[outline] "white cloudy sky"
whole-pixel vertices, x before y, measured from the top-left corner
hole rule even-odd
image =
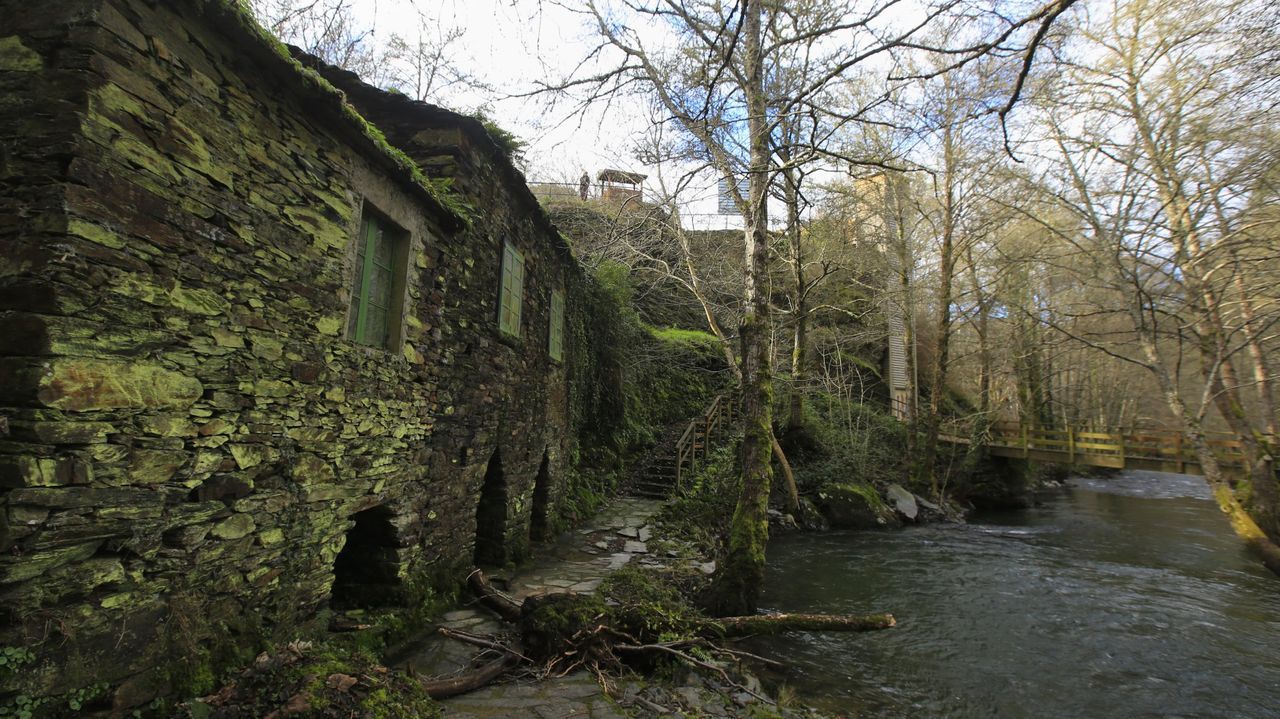
[[[549,81],[563,77],[588,55],[595,42],[581,14],[567,9],[574,0],[561,3],[543,0],[416,0],[389,0],[352,0],[361,18],[374,25],[376,41],[383,42],[393,33],[412,37],[418,29],[418,7],[442,26],[462,28],[464,36],[452,45],[454,62],[495,89],[492,93],[450,92],[427,100],[460,111],[472,111],[483,104],[489,117],[530,144],[525,152],[529,180],[575,182],[584,170],[594,174],[601,169],[614,168],[650,174],[653,186],[660,168],[642,166],[633,156],[632,149],[650,124],[645,107],[627,98],[607,108],[582,115],[569,113],[565,107],[548,110],[544,99],[521,99],[515,96],[533,89],[538,80]],[[715,177],[708,175],[688,197],[687,214],[716,214]],[[705,226],[725,222],[720,218],[706,217],[699,223]]]
[[[629,150],[635,134],[647,123],[622,107],[603,117],[566,118],[564,111],[546,114],[543,101],[503,98],[533,89],[535,81],[562,77],[589,51],[590,43],[581,23],[581,16],[552,3],[535,0],[444,0],[429,5],[423,0],[417,3],[444,26],[461,28],[465,34],[455,45],[455,62],[495,88],[492,95],[453,92],[431,100],[458,110],[471,110],[484,103],[498,123],[530,142],[530,173],[543,179],[576,178],[581,171],[613,162]],[[380,38],[395,32],[411,35],[418,23],[412,0],[354,0],[375,24]]]

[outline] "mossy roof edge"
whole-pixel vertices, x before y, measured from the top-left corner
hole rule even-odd
[[[365,146],[356,148],[388,169],[422,198],[449,229],[460,229],[470,224],[470,210],[458,195],[439,182],[429,178],[411,158],[388,142],[382,132],[359,113],[343,92],[315,71],[296,60],[286,46],[258,23],[244,0],[189,0],[192,4],[210,23],[213,28],[236,40],[245,40],[247,48],[258,49],[258,58],[275,65],[275,70],[290,80],[302,99],[328,115],[327,119]]]
[[[395,106],[394,111],[406,117],[420,119],[432,127],[448,126],[457,128],[466,134],[473,146],[483,148],[495,161],[495,165],[506,184],[524,203],[531,220],[553,238],[555,249],[567,259],[576,259],[568,242],[532,192],[524,175],[497,143],[479,119],[401,94],[384,90],[363,81],[356,73],[332,65],[297,48],[293,48],[297,60],[345,92],[357,105],[361,104],[361,95],[376,99],[382,104]],[[377,109],[366,109],[365,113],[376,119]]]

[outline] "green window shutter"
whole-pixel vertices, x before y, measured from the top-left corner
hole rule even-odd
[[[552,292],[551,301],[551,308],[549,350],[550,357],[557,361],[562,361],[564,356],[564,335],[565,301],[564,293],[560,289]]]
[[[523,255],[509,242],[504,242],[503,252],[501,286],[499,309],[499,328],[503,333],[516,337],[520,335],[523,288],[524,280],[524,266]]]
[[[396,272],[403,272],[403,268],[397,268],[397,237],[384,223],[374,216],[367,216],[362,220],[361,231],[357,244],[356,271],[348,330],[349,338],[359,343],[388,349],[392,338],[394,325],[401,318],[395,308],[394,295]]]

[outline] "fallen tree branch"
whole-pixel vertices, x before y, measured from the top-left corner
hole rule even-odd
[[[715,646],[714,651],[728,656],[740,662],[744,658],[775,668],[785,668],[786,664],[749,652],[723,647]]]
[[[770,701],[733,681],[725,669],[684,650],[695,645],[736,662],[746,657],[777,665],[771,660],[716,646],[712,640],[724,637],[774,634],[785,631],[875,631],[896,625],[892,614],[846,615],[780,614],[728,617],[699,621],[687,639],[671,642],[651,642],[627,633],[627,626],[615,626],[610,620],[633,621],[611,616],[603,600],[570,592],[531,596],[522,605],[492,585],[481,570],[475,569],[467,576],[467,584],[480,603],[506,621],[521,628],[523,654],[490,638],[439,627],[440,634],[492,650],[503,652],[505,656],[463,676],[422,683],[432,696],[452,696],[476,689],[504,674],[514,663],[525,662],[541,667],[539,676],[563,675],[583,666],[603,679],[605,669],[620,664],[619,654],[659,653],[671,656],[691,666],[719,675],[727,685],[748,693],[762,701]]]
[[[772,634],[789,631],[870,631],[886,629],[897,625],[893,614],[848,615],[797,614],[784,613],[720,618],[712,620],[711,624],[723,632],[723,636],[729,637],[760,634]]]
[[[481,604],[495,613],[504,620],[517,625],[522,617],[521,605],[508,595],[494,587],[488,580],[480,569],[476,568],[468,575],[467,580],[468,587],[475,593]]]
[[[445,627],[438,627],[437,632],[443,636],[484,648],[491,649],[512,655],[526,662],[532,662],[529,658],[516,651],[509,646],[493,640],[466,632]]]
[[[775,704],[772,700],[755,692],[733,680],[724,668],[701,660],[688,653],[682,651],[669,644],[648,644],[636,645],[618,644],[613,648],[625,652],[656,652],[670,654],[691,665],[709,671],[717,673],[727,685],[744,692],[757,699],[768,704]]]
[[[638,695],[617,701],[621,704],[628,704],[649,710],[656,713],[660,716],[667,716],[675,714],[674,710],[656,703]]]
[[[515,653],[508,653],[503,656],[474,670],[455,677],[444,679],[417,679],[425,692],[433,699],[442,699],[466,693],[482,687],[495,680],[520,661]]]

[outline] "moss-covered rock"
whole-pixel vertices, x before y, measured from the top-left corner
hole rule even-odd
[[[817,493],[817,504],[833,528],[858,529],[869,529],[897,524],[896,515],[883,500],[878,490],[868,483],[847,482],[845,483],[831,483],[823,486]]]

